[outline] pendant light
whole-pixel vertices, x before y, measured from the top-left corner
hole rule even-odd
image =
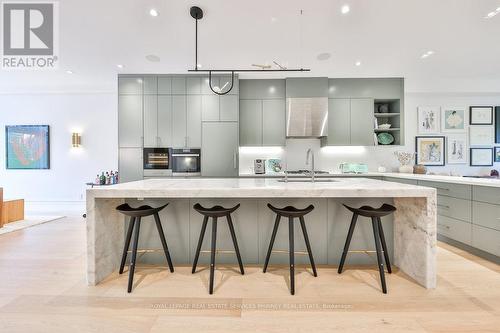
[[[198,20],[203,19],[203,10],[195,5],[190,8],[190,13],[191,17],[195,19],[195,62],[194,69],[187,70],[190,72],[201,72],[208,73],[209,79],[209,86],[213,93],[220,95],[225,95],[229,93],[232,89],[234,85],[234,79],[235,73],[248,72],[257,73],[280,72],[307,72],[311,70],[309,69],[300,68],[290,69],[286,68],[278,64],[279,69],[264,69],[263,67],[260,69],[200,69],[198,65]],[[231,73],[231,82],[229,88],[225,91],[221,91],[222,89],[218,91],[214,90],[212,83],[212,73]]]

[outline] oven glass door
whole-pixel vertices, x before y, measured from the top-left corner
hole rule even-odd
[[[143,156],[144,158],[144,169],[169,169],[169,152],[168,148],[144,148]]]
[[[201,165],[200,152],[192,150],[189,152],[176,152],[175,149],[172,155],[172,171],[178,173],[199,173],[201,169]]]

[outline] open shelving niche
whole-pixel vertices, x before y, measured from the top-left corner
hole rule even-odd
[[[390,133],[394,138],[394,142],[388,146],[400,145],[401,143],[402,134],[401,127],[402,123],[401,118],[401,112],[400,99],[374,99],[374,144],[380,146],[385,146],[378,143],[376,136],[380,133]],[[378,126],[387,123],[391,124],[391,127],[388,129],[379,129]]]

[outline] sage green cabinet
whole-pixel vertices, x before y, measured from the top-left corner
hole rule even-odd
[[[142,148],[119,148],[119,167],[120,183],[141,180],[143,179],[143,163]]]
[[[201,103],[202,103],[200,95],[187,95],[187,122],[186,126],[187,142],[187,146],[191,148],[201,148],[202,134],[201,136],[202,128],[202,108]]]
[[[158,141],[158,146],[163,147],[170,147],[172,144],[172,96],[166,95],[158,95],[158,115],[157,119]]]
[[[359,146],[367,146],[374,145],[374,137],[373,133],[374,123],[373,117],[374,111],[374,100],[370,98],[363,99],[351,99],[350,104],[350,145]]]
[[[130,94],[135,95],[139,95],[143,93],[143,81],[142,77],[119,77],[118,80],[118,91],[119,95]]]
[[[144,124],[144,147],[156,147],[159,145],[158,132],[158,95],[144,95],[144,112],[143,116]]]
[[[263,142],[263,123],[262,100],[241,100],[240,103],[240,146],[261,146]]]
[[[202,176],[219,177],[234,177],[238,176],[238,122],[203,122],[202,127]]]
[[[119,147],[143,147],[143,95],[119,95],[118,106],[118,127]]]
[[[328,145],[350,145],[350,99],[329,99],[328,112],[328,137],[323,139],[323,141],[327,141]]]
[[[220,108],[219,113],[220,121],[238,121],[239,107],[239,101],[237,95],[233,95],[227,94],[228,95],[223,95],[219,97],[219,106]]]
[[[285,99],[275,99],[271,100],[240,100],[240,146],[284,146],[286,138],[285,124],[286,118]]]
[[[346,146],[350,145],[355,146],[374,146],[373,132],[374,122],[373,118],[374,106],[374,100],[369,98],[351,99],[345,99],[329,99],[328,124],[328,136],[322,139],[322,146],[335,145]]]
[[[170,77],[158,77],[158,94],[167,95],[171,95],[172,91],[172,78]]]
[[[186,95],[173,95],[172,98],[172,147],[187,147],[187,118]]]
[[[144,94],[147,95],[156,95],[158,92],[158,78],[155,76],[145,76],[143,79],[143,84]]]
[[[219,121],[219,96],[214,94],[210,95],[202,95],[202,121]]]
[[[174,76],[172,79],[171,93],[174,95],[182,95],[186,94],[186,79],[185,77],[181,77]]]
[[[276,99],[272,100],[262,100],[262,126],[263,146],[284,146],[286,139],[286,108],[284,99]]]

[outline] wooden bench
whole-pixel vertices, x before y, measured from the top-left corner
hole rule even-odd
[[[4,189],[0,188],[0,227],[7,223],[22,220],[24,219],[24,199],[3,199],[3,190]]]

